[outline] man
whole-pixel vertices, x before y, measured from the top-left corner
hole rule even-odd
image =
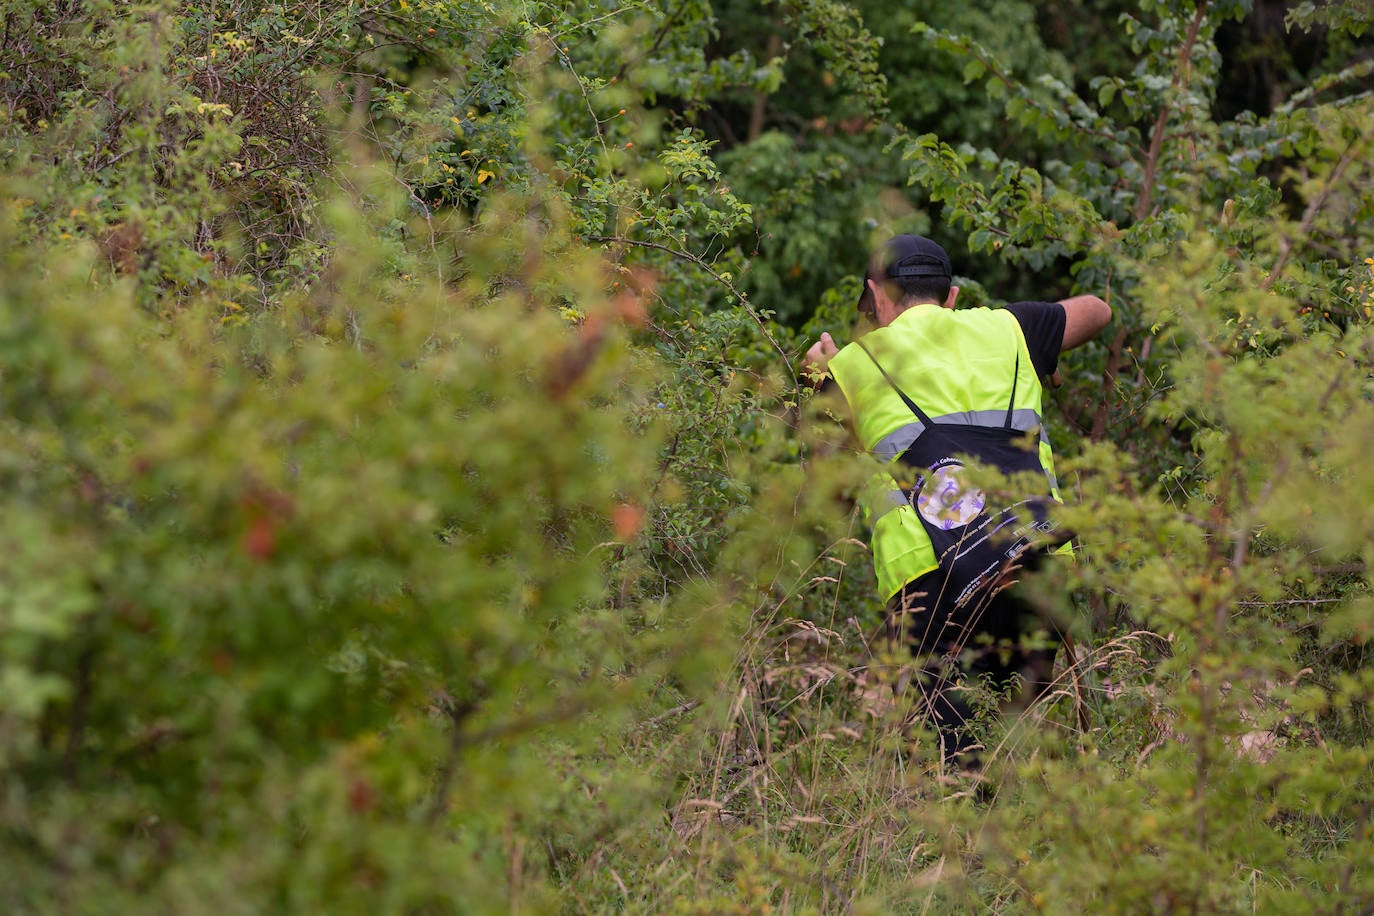
[[[923,660],[926,695],[924,714],[940,738],[945,762],[969,769],[977,766],[976,741],[968,728],[971,711],[957,678],[988,675],[1000,695],[1020,677],[1037,693],[1047,682],[1055,651],[1025,649],[1023,639],[1040,628],[1031,607],[1009,586],[1015,570],[1030,566],[1069,537],[1056,529],[1047,504],[1058,497],[1051,451],[1040,420],[1043,378],[1056,373],[1059,353],[1092,340],[1111,319],[1111,308],[1099,297],[1083,294],[1056,302],[1018,302],[1005,309],[956,309],[950,260],[939,244],[918,235],[901,235],[891,239],[869,265],[857,310],[877,326],[841,350],[825,332],[805,356],[811,371],[828,373],[845,396],[856,437],[890,472],[877,499],[866,500],[873,529],[872,549],[879,588],[891,619],[909,639],[913,653]],[[971,483],[964,467],[970,459],[1015,476],[1023,491],[1007,498],[991,497]]]

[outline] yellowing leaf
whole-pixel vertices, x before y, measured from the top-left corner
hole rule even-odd
[[[477,180],[480,185],[487,180],[495,176],[492,172],[485,170],[479,170],[477,174]]]

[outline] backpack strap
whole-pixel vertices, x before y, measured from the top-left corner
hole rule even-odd
[[[908,408],[921,422],[928,429],[936,425],[901,388],[878,361],[860,338],[853,342],[868,356],[887,382]],[[1004,424],[1004,428],[1009,429],[1013,427],[1014,406],[1019,378],[1019,346],[1015,358],[1012,388]]]
[[[908,408],[922,423],[928,429],[934,426],[934,423],[908,395],[902,390],[878,361],[861,339],[857,339],[853,342],[860,347],[873,363],[888,383]],[[1010,422],[1010,415],[1007,421]]]
[[[1011,429],[1013,425],[1013,417],[1016,394],[1019,377],[1019,352],[1020,348],[1018,345],[1013,375],[1013,382],[1004,428]]]

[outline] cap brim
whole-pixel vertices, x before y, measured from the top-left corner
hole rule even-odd
[[[861,293],[856,303],[856,310],[861,315],[871,315],[874,313],[876,304],[872,290],[866,278]]]

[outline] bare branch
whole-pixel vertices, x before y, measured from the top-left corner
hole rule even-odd
[[[1270,289],[1278,279],[1297,247],[1306,239],[1317,216],[1326,203],[1335,187],[1356,157],[1357,137],[1352,137],[1318,193],[1309,203],[1295,234],[1296,241],[1286,235],[1281,238],[1281,252],[1270,273],[1263,283],[1262,288],[1266,290]]]
[[[1141,220],[1148,216],[1154,205],[1153,196],[1159,162],[1170,116],[1173,112],[1176,94],[1183,82],[1200,29],[1206,17],[1209,3],[1201,2],[1198,6],[1187,35],[1179,53],[1169,92],[1162,103],[1152,130],[1150,146],[1144,161],[1142,184],[1134,212],[1135,220]]]
[[[620,236],[586,236],[589,241],[618,244],[659,250],[694,264],[707,272],[730,293],[747,312],[759,328],[764,337],[780,356],[790,376],[794,387],[799,385],[799,379],[788,355],[768,329],[765,322],[752,307],[744,294],[701,257],[660,243],[631,239]]]

